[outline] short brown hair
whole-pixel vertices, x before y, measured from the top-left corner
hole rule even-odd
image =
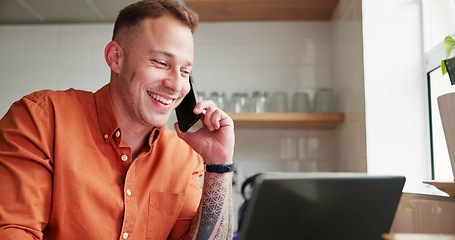
[[[193,34],[197,27],[199,20],[197,13],[181,4],[176,0],[142,0],[128,6],[121,10],[115,22],[113,33],[112,40],[117,40],[119,33],[124,31],[128,34],[134,31],[138,26],[141,21],[147,18],[158,18],[165,15],[169,15],[174,17],[190,28]]]

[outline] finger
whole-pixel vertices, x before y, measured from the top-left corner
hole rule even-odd
[[[201,113],[206,114],[206,109],[211,108],[216,108],[216,107],[215,103],[211,100],[204,100],[197,103],[194,109],[194,113],[199,114]]]
[[[210,107],[205,109],[206,113],[204,115],[203,122],[206,127],[211,131],[213,131],[215,128],[216,124],[214,124],[216,120],[216,114],[215,114],[218,109],[215,107]]]
[[[222,111],[218,109],[216,109],[212,114],[210,120],[210,121],[212,125],[213,129],[219,129],[220,127],[220,123],[222,115]]]

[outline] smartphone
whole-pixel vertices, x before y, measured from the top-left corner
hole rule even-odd
[[[196,104],[196,97],[192,82],[192,78],[190,75],[189,79],[190,85],[190,90],[189,92],[184,98],[178,107],[175,109],[179,128],[182,132],[186,132],[187,131],[201,118],[201,114],[194,114],[193,110]]]

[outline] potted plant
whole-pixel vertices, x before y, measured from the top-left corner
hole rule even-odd
[[[446,36],[444,40],[444,48],[447,56],[446,59],[442,60],[441,63],[441,67],[442,73],[444,76],[448,72],[451,84],[451,85],[455,85],[455,58],[452,54],[453,49],[454,51],[455,45],[455,41],[453,37],[451,36]]]

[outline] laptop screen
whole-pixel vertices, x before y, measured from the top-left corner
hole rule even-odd
[[[343,239],[380,240],[382,234],[389,232],[402,192],[406,177],[400,176],[375,176],[359,173],[263,173],[256,178],[252,194],[248,204],[239,234],[239,240],[296,239],[315,239],[319,240],[330,239],[342,240]]]

